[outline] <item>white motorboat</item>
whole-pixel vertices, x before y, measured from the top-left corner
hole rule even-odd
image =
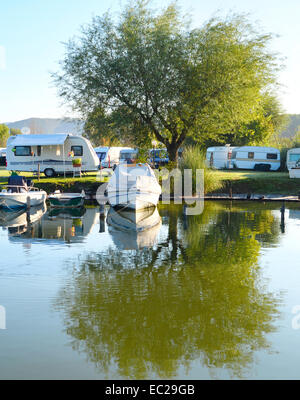
[[[26,178],[19,176],[11,176],[5,189],[0,192],[0,208],[11,210],[15,210],[24,209],[28,207],[28,206],[33,207],[43,204],[47,198],[47,193],[44,191],[33,187],[30,181],[26,180]]]
[[[110,208],[107,217],[107,223],[109,228],[109,232],[112,237],[115,244],[119,249],[128,250],[145,248],[146,247],[151,247],[156,243],[158,234],[160,230],[162,222],[157,208],[150,208],[137,211],[131,210],[123,211]]]
[[[113,207],[133,209],[134,210],[156,207],[161,193],[161,188],[157,180],[153,171],[148,164],[140,164],[128,165],[119,165],[116,169],[107,186],[107,193],[109,202]]]

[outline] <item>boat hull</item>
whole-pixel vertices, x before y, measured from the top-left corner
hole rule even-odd
[[[50,196],[48,197],[50,204],[50,206],[53,208],[79,208],[83,207],[84,203],[84,198],[80,196],[71,198],[60,198],[53,196],[54,197]]]
[[[119,165],[116,169],[107,186],[107,194],[108,200],[111,206],[125,209],[138,210],[156,207],[161,193],[161,188],[157,180],[153,171],[148,164],[139,164],[131,166],[126,166]]]
[[[27,206],[28,197],[30,200],[30,206],[35,207],[45,203],[47,197],[47,193],[43,191],[37,192],[18,193],[14,193],[0,192],[0,208],[11,210],[16,210],[25,209]]]
[[[108,199],[110,204],[115,208],[127,208],[133,210],[138,210],[156,207],[159,200],[159,193],[147,192],[137,192],[139,193],[131,192],[113,192],[111,191],[108,195]]]

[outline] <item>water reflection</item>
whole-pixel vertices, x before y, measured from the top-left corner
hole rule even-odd
[[[5,217],[10,219],[6,221],[0,219],[0,225],[4,226],[8,226],[9,240],[13,242],[27,242],[34,243],[34,239],[37,239],[39,243],[50,244],[72,243],[83,242],[99,219],[99,213],[96,208],[88,209],[59,209],[51,210],[46,212],[46,208],[40,209],[36,211],[32,207],[30,210],[30,224],[28,224],[28,215],[24,212],[18,216],[15,212]]]
[[[107,224],[110,226],[108,230],[117,248],[122,250],[139,249],[146,247],[151,247],[155,245],[161,226],[161,218],[157,208],[150,208],[145,210],[141,210],[137,212],[130,210],[117,211],[110,207],[107,217]]]
[[[247,210],[218,203],[206,204],[204,214],[191,217],[185,220],[180,206],[159,207],[163,223],[156,246],[124,250],[119,240],[106,249],[83,257],[58,295],[55,308],[62,312],[65,332],[70,336],[72,349],[86,355],[88,361],[94,364],[98,370],[112,376],[137,379],[153,377],[167,378],[176,377],[180,368],[189,368],[194,360],[211,369],[221,368],[233,376],[242,377],[247,369],[253,365],[255,352],[269,348],[267,334],[273,331],[278,314],[280,299],[268,291],[266,284],[262,279],[258,259],[261,244],[273,246],[279,238],[279,220],[270,210],[247,205]],[[109,216],[111,222],[115,214]]]
[[[9,235],[25,234],[26,232],[30,233],[40,218],[44,215],[47,210],[47,208],[45,204],[35,207],[31,207],[29,211],[20,210],[16,211],[0,210],[0,225],[4,230],[7,229]]]

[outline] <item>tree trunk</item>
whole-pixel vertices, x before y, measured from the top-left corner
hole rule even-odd
[[[167,146],[167,148],[169,156],[169,161],[177,163],[178,161],[178,154],[179,146],[177,144],[171,143],[171,144]]]

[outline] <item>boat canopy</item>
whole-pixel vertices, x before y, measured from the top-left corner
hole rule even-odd
[[[116,192],[129,191],[133,189],[138,190],[144,189],[148,192],[150,191],[161,194],[161,188],[158,182],[152,169],[146,164],[139,163],[131,165],[123,164],[118,165],[109,181],[107,188],[108,193],[111,192]]]
[[[69,135],[70,134],[34,134],[30,135],[17,135],[14,141],[13,142],[13,146],[37,146],[58,145],[63,145]]]

